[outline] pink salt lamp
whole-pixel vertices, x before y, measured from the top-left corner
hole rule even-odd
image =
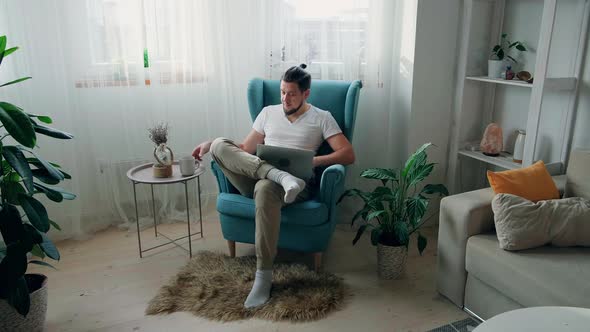
[[[501,127],[495,123],[490,123],[486,128],[482,140],[480,144],[481,151],[486,155],[491,156],[498,156],[503,148],[503,136]]]

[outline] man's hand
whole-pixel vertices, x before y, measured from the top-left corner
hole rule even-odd
[[[207,141],[200,144],[196,147],[195,148],[192,153],[192,156],[199,161],[202,161],[202,157],[209,152],[212,142],[213,141]]]

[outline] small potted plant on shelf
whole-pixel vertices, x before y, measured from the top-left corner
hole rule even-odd
[[[488,76],[492,78],[501,78],[501,73],[505,71],[506,67],[505,63],[505,59],[509,59],[515,63],[517,63],[516,59],[508,54],[509,51],[514,48],[521,52],[527,51],[527,50],[523,43],[519,41],[513,41],[508,40],[508,36],[506,33],[502,33],[500,44],[495,45],[492,49],[491,56],[493,58],[488,60]]]
[[[53,122],[50,117],[27,113],[19,107],[7,102],[0,102],[0,232],[2,239],[0,243],[0,331],[41,331],[44,327],[47,305],[47,277],[42,274],[32,274],[26,273],[29,263],[53,267],[43,259],[47,256],[54,260],[60,260],[60,254],[46,234],[52,228],[60,230],[59,225],[50,219],[44,204],[34,196],[43,195],[55,202],[74,199],[75,195],[55,186],[65,179],[72,178],[57,165],[46,161],[34,150],[38,134],[58,139],[71,139],[73,135],[39,124]],[[16,51],[18,47],[6,48],[7,36],[0,36],[0,64],[9,55]],[[0,85],[2,87],[28,80],[32,77],[25,77]],[[7,138],[16,141],[17,145],[8,144]]]
[[[427,209],[431,195],[437,194],[441,196],[448,196],[448,189],[442,184],[428,184],[422,187],[421,183],[432,171],[435,164],[427,162],[426,149],[433,144],[427,142],[409,157],[402,169],[376,168],[365,169],[361,174],[363,178],[379,180],[382,185],[376,187],[372,192],[365,192],[358,189],[350,189],[345,191],[340,198],[338,204],[347,196],[355,196],[363,199],[364,205],[352,218],[352,224],[361,217],[363,221],[352,243],[355,245],[367,228],[371,230],[371,243],[377,247],[378,273],[381,278],[388,279],[395,279],[404,271],[410,237],[414,232],[418,234],[417,243],[418,249],[421,255],[427,244],[427,239],[418,231],[425,221],[423,217]]]

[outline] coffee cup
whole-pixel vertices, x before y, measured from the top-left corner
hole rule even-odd
[[[189,176],[193,175],[197,166],[194,157],[190,156],[185,156],[179,159],[179,164],[180,172],[182,176]]]

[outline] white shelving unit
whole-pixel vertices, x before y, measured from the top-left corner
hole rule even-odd
[[[489,168],[514,169],[530,165],[539,160],[543,160],[552,174],[559,174],[565,171],[571,139],[571,134],[579,87],[579,81],[588,35],[588,22],[590,14],[590,0],[464,0],[456,92],[454,101],[453,128],[448,173],[449,184],[453,193],[486,186],[485,170]],[[523,41],[527,47],[526,60],[518,64],[533,74],[533,83],[516,80],[506,80],[487,77],[487,63],[493,47],[500,39],[503,32],[517,40]],[[481,140],[485,127],[492,122],[497,122],[504,130],[504,152],[498,157],[485,156],[482,152],[465,149],[466,144]],[[526,130],[524,155],[522,164],[512,161],[512,133],[517,128]]]

